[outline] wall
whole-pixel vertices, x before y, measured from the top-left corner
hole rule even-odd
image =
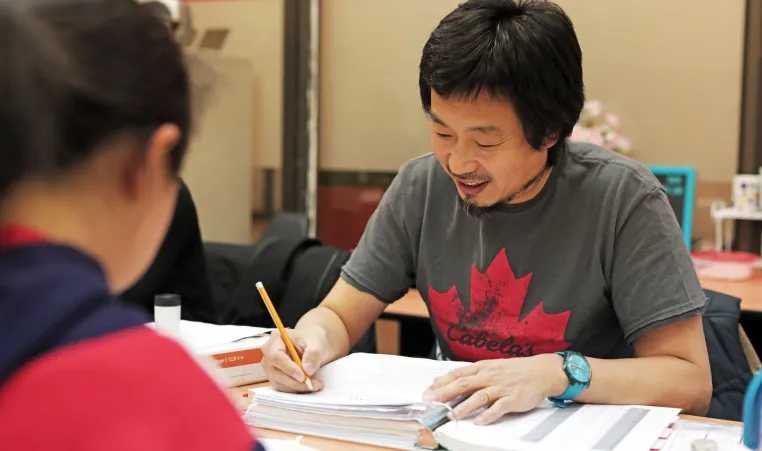
[[[246,1],[224,0],[186,0],[191,14],[193,26],[197,31],[196,45],[206,30],[226,28],[230,31],[224,46],[217,54],[222,58],[249,62],[251,88],[237,93],[251,106],[245,118],[236,117],[235,111],[217,113],[249,129],[251,139],[247,144],[252,157],[248,162],[238,162],[248,165],[251,176],[248,192],[252,205],[246,209],[249,215],[252,208],[261,208],[263,203],[263,169],[275,169],[277,174],[281,166],[282,130],[283,47],[284,0],[252,0]]]
[[[247,60],[225,57],[203,51],[190,54],[194,61],[191,66],[195,86],[204,86],[213,80],[211,97],[204,100],[203,110],[199,112],[195,131],[190,142],[189,153],[181,174],[192,194],[198,212],[200,229],[204,240],[237,243],[248,243],[251,239],[251,166],[252,156],[251,149],[252,135],[249,126],[252,104],[249,100],[251,96],[251,63]]]
[[[623,129],[636,145],[634,157],[648,164],[663,165],[694,165],[698,176],[695,236],[712,238],[714,227],[709,215],[709,205],[716,199],[730,200],[730,183],[737,170],[740,126],[745,5],[744,0],[724,0],[720,8],[717,3],[704,0],[633,0],[612,2],[605,0],[557,0],[574,22],[583,50],[584,68],[588,99],[601,99],[605,106],[621,116]]]
[[[624,131],[635,144],[634,157],[647,164],[696,166],[699,178],[695,235],[711,235],[711,222],[708,218],[708,203],[715,198],[729,198],[729,183],[736,169],[739,129],[744,18],[744,0],[724,0],[722,6],[707,0],[559,0],[575,24],[583,50],[585,80],[589,99],[598,99],[622,117]],[[330,0],[322,3],[321,167],[319,234],[343,239],[342,246],[356,239],[360,231],[340,229],[342,225],[330,222],[331,214],[362,216],[373,209],[371,200],[405,160],[429,151],[428,134],[417,91],[417,68],[423,44],[440,19],[456,6],[460,0]],[[381,173],[365,179],[358,175],[362,170]]]

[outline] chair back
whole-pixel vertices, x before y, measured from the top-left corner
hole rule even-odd
[[[743,409],[745,392],[752,378],[752,374],[740,331],[740,299],[735,297],[709,290],[704,290],[709,299],[709,305],[703,317],[703,323],[712,376],[713,392],[709,410],[707,416],[713,418],[735,421],[741,421]]]

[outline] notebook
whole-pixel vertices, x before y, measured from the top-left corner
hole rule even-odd
[[[452,451],[469,450],[486,450],[537,451],[547,449],[569,449],[611,451],[650,450],[661,434],[677,417],[680,410],[637,406],[606,406],[578,405],[565,409],[558,409],[549,402],[528,413],[508,416],[495,425],[477,426],[469,419],[453,422],[447,421],[447,414],[460,400],[445,404],[423,402],[421,396],[433,379],[467,363],[410,358],[398,356],[356,353],[333,362],[321,369],[317,376],[326,385],[322,391],[308,394],[279,393],[268,386],[254,389],[255,396],[244,417],[248,424],[258,427],[403,450],[435,449],[441,445]]]

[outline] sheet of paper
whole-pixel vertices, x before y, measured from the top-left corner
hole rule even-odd
[[[192,349],[197,351],[201,351],[205,348],[216,346],[229,343],[246,338],[260,336],[269,333],[270,329],[246,326],[222,325],[217,325],[199,322],[182,320],[180,326],[181,334],[178,338]],[[154,323],[148,323],[147,327],[155,327]]]
[[[324,389],[318,392],[306,394],[290,394],[277,392],[268,387],[253,389],[257,396],[262,396],[287,402],[332,405],[404,405],[422,402],[422,395],[435,378],[467,363],[412,358],[390,355],[356,353],[336,361],[321,369],[316,376],[325,384]]]
[[[727,425],[698,421],[680,420],[674,425],[670,434],[663,446],[659,449],[662,451],[691,451],[691,441],[699,439],[709,439],[715,441],[718,445],[719,451],[737,451],[748,450],[742,443],[742,427],[735,425]]]
[[[477,426],[470,419],[447,423],[435,431],[442,444],[453,450],[474,449],[529,451],[558,449],[580,451],[614,451],[647,450],[658,440],[667,426],[674,421],[679,413],[678,409],[657,408],[634,406],[573,405],[565,409],[559,409],[549,403],[543,403],[540,407],[528,413],[509,415],[491,426]],[[448,443],[453,440],[469,447],[456,446],[450,447]]]
[[[292,440],[272,439],[262,438],[256,440],[268,451],[318,451],[313,448],[301,444],[299,440]]]

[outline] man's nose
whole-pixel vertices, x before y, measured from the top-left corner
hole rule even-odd
[[[468,176],[477,172],[478,165],[471,161],[456,161],[452,156],[448,162],[448,168],[451,174],[453,175],[467,178]]]
[[[457,175],[461,175],[473,173],[478,169],[478,163],[473,158],[470,150],[465,148],[460,143],[454,147],[448,158],[448,165],[452,174]]]

